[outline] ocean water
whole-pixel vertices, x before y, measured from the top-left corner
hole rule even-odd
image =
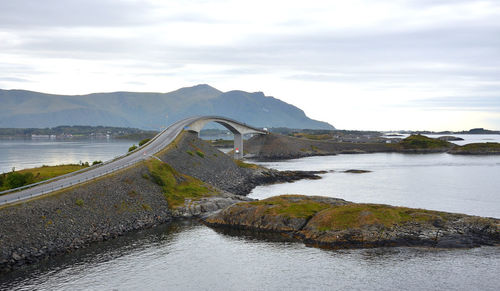
[[[38,167],[44,165],[53,165],[86,162],[92,163],[97,160],[106,161],[123,154],[127,153],[129,147],[137,143],[137,141],[125,140],[103,139],[90,139],[71,141],[67,141],[51,140],[47,139],[43,140],[19,139],[17,140],[0,140],[0,173],[11,171],[13,167],[18,170],[28,168]]]
[[[331,196],[355,202],[382,203],[394,205],[462,213],[500,218],[500,155],[494,156],[476,156],[452,155],[444,153],[425,154],[375,153],[371,154],[343,155],[305,158],[278,162],[268,162],[258,163],[264,166],[281,170],[318,170],[329,171],[319,180],[301,180],[294,183],[258,186],[250,193],[250,197],[260,199],[283,194],[297,194]],[[350,169],[366,170],[371,172],[360,174],[343,172]]]
[[[500,247],[484,247],[471,249],[387,248],[340,250],[326,250],[308,247],[301,243],[283,241],[278,237],[260,237],[244,232],[236,234],[215,230],[193,220],[178,222],[128,234],[106,242],[96,243],[87,248],[41,262],[5,275],[0,275],[0,290],[347,290],[497,290],[500,285]],[[457,212],[500,218],[500,156],[458,156],[442,154],[410,155],[383,153],[381,154],[345,155],[307,158],[261,164],[277,169],[318,170],[329,171],[319,180],[302,180],[296,182],[257,187],[249,196],[256,198],[263,198],[279,194],[291,193],[337,197],[357,202],[372,202]],[[352,174],[342,172],[350,169],[359,169],[372,171],[364,174]],[[99,156],[97,152],[110,145],[93,146],[96,152],[89,151],[89,157]],[[116,152],[108,155],[113,156],[123,152],[118,146]],[[122,144],[125,150],[130,144]],[[80,150],[70,149],[77,154]],[[87,147],[80,144],[79,149]]]

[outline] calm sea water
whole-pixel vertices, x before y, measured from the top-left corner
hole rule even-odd
[[[386,248],[350,250],[324,250],[308,247],[301,243],[280,241],[275,238],[259,238],[245,233],[237,235],[216,231],[194,221],[184,221],[126,235],[122,237],[40,263],[0,278],[0,289],[27,290],[261,290],[452,290],[497,290],[500,285],[500,247],[485,247],[470,249]],[[421,155],[381,154],[366,154],[308,158],[263,164],[278,169],[327,170],[322,179],[258,187],[249,195],[257,199],[279,194],[292,193],[332,196],[358,202],[374,202],[459,212],[500,218],[500,156],[476,157],[441,154]],[[373,171],[365,174],[350,174],[341,172],[349,169],[360,169]]]
[[[418,154],[376,153],[357,155],[343,155],[319,157],[311,157],[288,161],[260,163],[264,166],[281,170],[324,170],[330,172],[323,175],[321,180],[303,180],[288,184],[278,184],[267,186],[258,186],[249,196],[260,199],[282,194],[295,194],[318,195],[342,198],[353,202],[384,203],[394,205],[439,210],[500,218],[500,155],[494,156],[462,156],[443,153],[435,154]],[[351,169],[358,169],[372,171],[368,173],[360,174],[346,173],[342,172]]]
[[[32,140],[28,139],[24,140],[0,140],[0,173],[11,171],[13,167],[16,169],[21,169],[37,167],[44,165],[53,165],[84,162],[91,163],[96,160],[105,161],[126,153],[132,144],[137,144],[137,141],[125,140],[103,139],[90,139],[74,141],[42,140]]]

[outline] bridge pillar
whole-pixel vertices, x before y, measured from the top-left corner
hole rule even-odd
[[[241,133],[234,133],[234,158],[237,159],[242,159],[243,157],[243,137]]]

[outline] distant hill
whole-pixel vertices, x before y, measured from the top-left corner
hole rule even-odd
[[[57,95],[21,90],[0,90],[0,128],[38,128],[53,127],[63,125],[77,125],[131,127],[156,130],[184,118],[195,115],[219,115],[231,118],[259,127],[285,127],[303,129],[335,129],[330,124],[308,118],[302,110],[294,106],[272,97],[266,96],[261,92],[251,93],[240,91],[222,92],[208,85],[199,85],[180,89],[169,93],[150,93],[128,92],[97,93],[85,95]]]

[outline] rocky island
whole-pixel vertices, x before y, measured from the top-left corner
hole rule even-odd
[[[204,219],[205,223],[211,226],[265,232],[279,233],[293,240],[299,240],[309,245],[326,248],[349,248],[395,246],[410,246],[451,247],[474,247],[482,245],[500,245],[500,219],[488,218],[443,212],[375,204],[364,204],[351,202],[340,199],[316,196],[282,195],[258,201],[242,202],[233,205]]]
[[[500,143],[486,142],[488,143],[473,143],[462,146],[458,146],[453,148],[449,151],[450,154],[473,155],[496,155],[500,154]]]
[[[274,160],[289,159],[313,156],[318,156],[342,154],[363,154],[368,153],[391,152],[416,154],[438,153],[461,154],[482,154],[484,155],[500,153],[500,143],[481,143],[459,146],[453,143],[449,142],[447,138],[431,138],[423,135],[417,134],[412,135],[396,143],[380,142],[339,142],[328,140],[320,140],[294,137],[276,134],[269,134],[264,136],[255,136],[245,142],[245,150],[248,155],[254,158],[262,160]]]

